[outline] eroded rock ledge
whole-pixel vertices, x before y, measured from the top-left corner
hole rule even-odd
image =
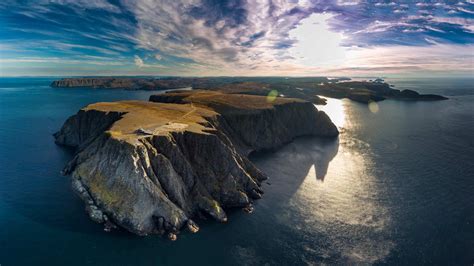
[[[153,102],[129,101],[91,104],[67,120],[59,132],[54,135],[58,144],[77,147],[77,154],[64,170],[64,174],[71,174],[73,187],[86,203],[86,210],[94,221],[106,224],[107,228],[118,226],[142,236],[151,233],[166,234],[173,240],[181,228],[186,227],[193,232],[198,230],[197,224],[191,219],[208,216],[225,223],[227,217],[224,209],[234,207],[248,207],[254,199],[262,198],[261,182],[267,177],[248,160],[247,155],[253,151],[277,148],[299,136],[307,135],[334,137],[338,135],[337,129],[324,112],[318,111],[311,103],[300,100],[276,98],[270,103],[266,97],[200,91],[191,93],[174,93],[150,97]]]

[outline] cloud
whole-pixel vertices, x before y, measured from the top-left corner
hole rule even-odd
[[[360,1],[350,0],[338,0],[337,3],[337,4],[341,6],[346,6],[357,5],[361,2]]]
[[[0,29],[2,44],[0,52],[8,50],[9,57],[60,57],[66,60],[76,60],[81,56],[94,56],[98,58],[117,58],[121,63],[135,59],[127,65],[144,72],[150,71],[154,68],[177,70],[176,74],[184,73],[199,74],[282,74],[287,73],[296,75],[336,70],[338,64],[345,71],[355,69],[354,61],[348,62],[347,55],[358,49],[364,49],[368,58],[386,48],[402,53],[411,53],[410,47],[466,47],[474,43],[473,19],[474,5],[466,1],[434,1],[416,2],[333,0],[274,0],[256,1],[234,0],[159,0],[119,0],[115,1],[99,0],[41,0],[37,1],[9,1],[0,3],[0,9],[5,26]],[[149,59],[155,58],[161,64],[148,64]],[[388,64],[377,69],[396,70]],[[432,65],[419,65],[416,67],[433,69]],[[433,53],[442,53],[442,49],[433,49]],[[362,65],[357,71],[371,67]],[[455,63],[465,65],[461,58]]]
[[[136,66],[141,69],[146,68],[164,68],[166,67],[160,64],[146,64],[142,58],[140,56],[136,55],[134,57],[134,62],[135,66]]]
[[[78,8],[100,9],[106,10],[107,12],[120,13],[120,9],[115,5],[112,4],[106,0],[45,0],[41,1],[41,0],[37,3],[43,5],[52,4],[65,5],[70,6],[74,6]]]
[[[91,65],[112,66],[121,66],[126,64],[119,62],[115,62],[100,60],[89,60],[92,58],[85,58],[81,60],[65,59],[58,58],[54,57],[22,57],[18,58],[0,58],[0,63],[7,64],[30,63],[37,63],[60,64],[68,64],[75,65],[86,64]]]
[[[341,46],[343,38],[342,34],[330,31],[328,28],[327,21],[333,16],[329,14],[314,14],[309,17],[301,21],[300,25],[291,31],[289,36],[295,40],[295,44],[289,50],[291,57],[302,64],[310,66],[319,66],[339,64],[343,62],[345,58],[345,48]]]
[[[273,2],[262,3],[256,2],[230,1],[226,3],[214,4],[210,1],[187,1],[183,2],[171,1],[163,3],[158,3],[150,1],[133,2],[126,2],[127,9],[131,11],[137,20],[137,30],[136,35],[139,47],[154,52],[158,52],[188,58],[195,62],[212,65],[221,68],[228,68],[230,63],[235,67],[251,67],[258,61],[265,61],[282,57],[280,48],[291,47],[293,41],[288,34],[291,29],[297,26],[300,20],[311,14],[299,8],[297,4]]]
[[[143,60],[137,55],[134,56],[134,61],[135,65],[139,67],[140,68],[144,67],[145,65]]]
[[[358,68],[360,73],[363,70],[373,71],[375,69],[380,69],[379,74],[392,73],[397,73],[411,71],[439,72],[448,71],[454,71],[473,74],[474,64],[474,55],[472,52],[474,49],[474,45],[463,45],[441,44],[440,43],[427,46],[392,46],[361,48],[352,48],[348,50],[346,60],[339,70],[333,69],[335,71],[339,71],[350,68]]]

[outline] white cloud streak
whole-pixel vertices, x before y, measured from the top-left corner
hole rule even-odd
[[[7,59],[0,59],[2,63],[42,63],[72,64],[87,61],[85,56],[91,56],[88,65],[102,64],[112,66],[127,65],[144,72],[160,69],[172,69],[184,74],[199,75],[315,75],[323,73],[330,75],[375,71],[396,72],[407,70],[439,71],[446,68],[468,71],[472,66],[472,45],[448,44],[436,36],[450,34],[450,29],[441,26],[460,26],[456,29],[474,32],[473,20],[456,16],[460,12],[471,14],[471,10],[461,2],[454,5],[439,3],[419,3],[415,5],[420,11],[414,16],[408,5],[391,2],[376,3],[370,8],[387,8],[391,13],[399,12],[397,19],[367,18],[366,26],[350,28],[344,20],[356,16],[365,2],[352,0],[324,2],[305,0],[287,1],[283,0],[243,1],[240,6],[228,7],[231,14],[222,14],[211,6],[205,6],[202,16],[193,15],[192,10],[203,5],[202,0],[161,0],[121,0],[120,5],[115,5],[105,0],[40,0],[34,8],[21,8],[13,12],[62,27],[62,22],[53,15],[56,10],[50,4],[67,6],[75,15],[90,23],[82,28],[63,27],[62,38],[41,40],[31,44],[17,40],[18,46],[14,46],[12,41],[0,44],[0,50],[20,54],[36,50],[62,52],[67,59],[49,57],[39,58],[28,58],[24,56]],[[350,36],[378,36],[395,31],[400,37],[419,34],[424,46],[416,46],[368,43],[363,49],[344,45],[334,36],[339,35],[350,42]],[[314,16],[320,17],[319,24],[330,18],[334,26],[331,30],[340,32],[329,32],[327,26],[322,32],[316,23],[306,24],[307,19]],[[48,37],[55,37],[53,29],[33,29],[17,27],[11,29],[21,32],[38,34]],[[434,7],[454,12],[449,16],[436,16],[429,9]],[[102,10],[110,12],[111,16],[90,17],[87,10]],[[245,12],[245,20],[234,23],[236,13],[241,7]],[[96,44],[75,42],[77,36],[91,40]],[[321,13],[325,4],[329,7],[326,13]],[[423,36],[428,32],[438,34],[431,36]],[[118,58],[115,62],[105,58]],[[130,14],[134,19],[125,19]]]

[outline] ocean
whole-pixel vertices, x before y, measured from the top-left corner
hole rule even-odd
[[[83,203],[72,191],[69,177],[60,176],[60,171],[73,156],[74,151],[55,145],[52,136],[67,118],[89,103],[127,99],[146,99],[155,92],[99,89],[74,89],[50,88],[49,84],[55,78],[0,78],[0,265],[292,265],[347,264],[473,265],[474,258],[474,79],[387,79],[399,89],[413,89],[423,93],[441,94],[450,97],[447,101],[425,102],[408,102],[385,100],[372,107],[347,100],[328,99],[328,105],[317,107],[325,110],[341,131],[339,139],[300,138],[275,152],[255,155],[251,160],[271,178],[264,183],[264,198],[255,202],[255,211],[251,215],[239,210],[229,210],[229,223],[222,224],[211,221],[198,221],[201,228],[198,234],[182,233],[174,243],[159,236],[138,237],[123,231],[104,232],[102,226],[92,222],[85,213]]]

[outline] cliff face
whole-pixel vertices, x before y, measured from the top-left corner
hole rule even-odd
[[[338,135],[338,130],[325,113],[316,109],[312,103],[300,100],[281,98],[270,99],[266,97],[235,94],[228,94],[217,92],[195,90],[154,95],[150,96],[150,101],[165,103],[190,103],[199,106],[208,106],[220,114],[216,118],[215,128],[229,136],[234,144],[238,146],[243,153],[247,155],[251,152],[255,151],[275,149],[299,136],[312,135],[312,136],[333,137]]]
[[[202,93],[200,102],[187,100],[182,97],[179,104],[130,101],[89,105],[67,120],[62,128],[55,136],[57,144],[78,147],[78,155],[64,168],[64,173],[72,175],[73,187],[86,203],[86,208],[92,220],[111,226],[120,226],[136,234],[165,233],[173,240],[181,228],[186,227],[194,233],[198,228],[192,217],[209,216],[224,223],[227,219],[224,209],[230,207],[245,207],[262,196],[261,183],[266,177],[245,156],[252,151],[275,148],[301,135],[337,136],[337,129],[325,114],[316,110],[312,104],[295,100],[281,100],[269,104],[263,96],[237,96],[233,99],[214,95],[212,101]],[[237,100],[246,100],[252,107],[235,104]],[[154,97],[154,100],[166,101],[170,99]]]
[[[53,81],[51,85],[53,87],[83,87],[102,88],[106,88],[111,87],[115,85],[122,88],[130,87],[132,84],[130,80],[117,79],[111,78],[66,78],[59,80]]]
[[[51,84],[52,87],[65,87],[70,88],[79,87],[96,88],[119,89],[151,90],[157,90],[174,89],[188,87],[192,85],[192,80],[188,79],[177,79],[171,80],[167,79],[163,80],[162,79],[142,78],[124,78],[102,77],[95,78],[67,78],[59,80],[53,81]]]

